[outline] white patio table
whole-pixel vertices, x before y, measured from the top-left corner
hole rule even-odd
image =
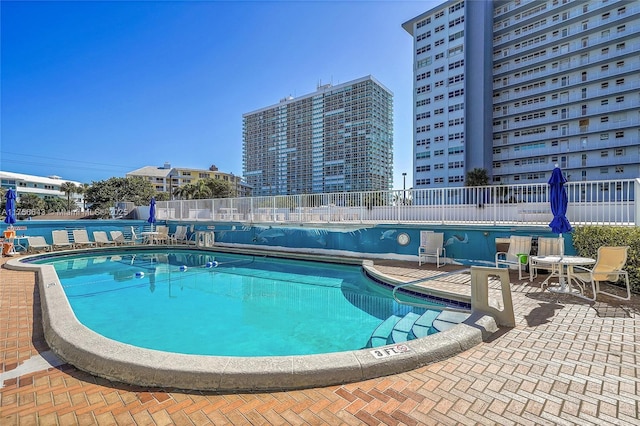
[[[558,293],[573,294],[583,296],[584,288],[579,280],[573,276],[573,266],[588,266],[596,263],[595,259],[579,256],[555,255],[553,256],[532,256],[533,261],[540,265],[545,265],[556,266],[549,268],[553,271],[545,280],[542,284],[542,289],[549,284],[550,279],[557,277],[560,285],[549,288],[549,291]],[[578,290],[574,292],[574,287]],[[576,285],[572,287],[572,284]]]

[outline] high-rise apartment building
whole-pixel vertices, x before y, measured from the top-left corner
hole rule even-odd
[[[460,1],[447,1],[402,25],[414,38],[414,188],[460,186],[467,171],[477,167],[486,169],[494,183],[503,184],[546,182],[557,163],[571,180],[596,180],[640,177],[640,1],[574,1],[564,0]]]
[[[318,87],[316,92],[296,98],[287,97],[278,104],[243,114],[243,172],[245,180],[253,189],[253,195],[282,195],[381,190],[391,189],[393,174],[393,94],[372,76],[368,76],[338,85],[327,84]]]

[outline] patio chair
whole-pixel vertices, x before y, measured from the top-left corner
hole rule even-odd
[[[73,235],[74,245],[77,247],[87,246],[92,247],[96,245],[95,242],[90,241],[86,229],[75,229],[72,231]]]
[[[506,264],[511,269],[518,269],[519,279],[520,280],[524,279],[522,274],[528,264],[531,247],[531,242],[532,238],[529,236],[510,236],[509,241],[509,249],[505,252],[497,252],[495,256],[495,262],[496,268]]]
[[[590,282],[592,286],[593,299],[594,301],[599,293],[623,300],[630,300],[631,296],[629,277],[627,272],[623,268],[626,264],[629,246],[602,246],[598,248],[597,261],[591,270],[581,266],[575,266],[572,273],[573,277],[578,279],[586,284]],[[623,277],[626,289],[626,297],[600,290],[600,282],[605,281],[617,283]]]
[[[436,264],[438,268],[441,266],[441,259],[443,259],[443,265],[444,263],[444,257],[446,253],[446,250],[443,245],[444,243],[444,233],[440,233],[427,231],[420,231],[420,236],[421,240],[418,252],[419,266],[421,266],[423,258],[424,258],[426,262],[426,258],[432,257],[436,259]]]
[[[137,244],[143,241],[140,236],[136,235],[135,231],[132,226],[130,235],[125,234],[123,231],[110,231],[111,236],[113,241],[117,244]]]
[[[169,234],[169,230],[168,226],[163,225],[159,225],[155,227],[158,234],[154,236],[155,240],[158,242],[162,242],[166,244],[168,244],[170,240]]]
[[[124,235],[122,231],[116,230],[118,231],[110,231],[111,238],[113,242],[117,245],[134,244],[136,243],[136,241],[131,239],[127,240]]]
[[[169,235],[170,240],[171,240],[176,243],[180,242],[182,243],[186,242],[187,234],[187,226],[177,225],[176,230],[174,233]]]
[[[47,243],[44,237],[40,236],[32,236],[27,238],[28,244],[27,251],[40,251],[38,250],[51,251],[51,245]]]
[[[115,245],[115,241],[111,240],[109,240],[106,232],[104,231],[94,231],[93,234],[94,239],[95,243],[99,246],[102,246]]]
[[[562,245],[564,242],[561,238],[553,237],[538,237],[538,243],[537,256],[559,256],[563,254],[563,249]],[[530,257],[529,258],[530,281],[532,281],[537,275],[539,269],[544,270],[549,270],[550,266],[553,269],[549,272],[553,273],[558,265],[545,264],[543,267]]]
[[[52,238],[53,242],[52,247],[53,249],[60,248],[66,248],[64,247],[73,248],[74,244],[69,241],[69,236],[67,230],[52,230]]]
[[[131,233],[131,242],[132,240],[134,244],[137,244],[139,242],[147,242],[141,235],[137,235],[134,227],[132,226],[130,227]]]

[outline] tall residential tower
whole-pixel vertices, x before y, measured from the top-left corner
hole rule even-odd
[[[243,115],[243,173],[246,181],[253,189],[253,196],[270,195],[282,195],[381,190],[391,189],[393,156],[393,94],[370,75],[356,80],[334,86],[330,84],[319,86],[316,92],[296,98],[288,97],[281,100],[279,104],[263,108]]]
[[[494,183],[505,184],[545,182],[556,164],[562,167],[570,180],[591,180],[633,178],[640,176],[640,54],[640,1],[577,1],[561,0],[463,1],[455,0],[444,3],[402,25],[414,38],[414,183],[416,188],[459,186],[469,170],[478,167],[486,169]]]

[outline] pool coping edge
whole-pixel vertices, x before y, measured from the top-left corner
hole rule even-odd
[[[450,357],[481,343],[498,329],[493,317],[476,314],[450,329],[421,339],[412,340],[399,345],[390,345],[369,349],[314,355],[265,357],[233,357],[188,355],[140,348],[109,339],[94,332],[81,324],[75,317],[53,266],[21,263],[22,258],[9,260],[5,265],[9,269],[36,272],[40,295],[45,340],[57,356],[81,370],[108,380],[142,386],[228,393],[291,390],[345,384],[409,371]],[[375,351],[384,356],[375,357]]]

